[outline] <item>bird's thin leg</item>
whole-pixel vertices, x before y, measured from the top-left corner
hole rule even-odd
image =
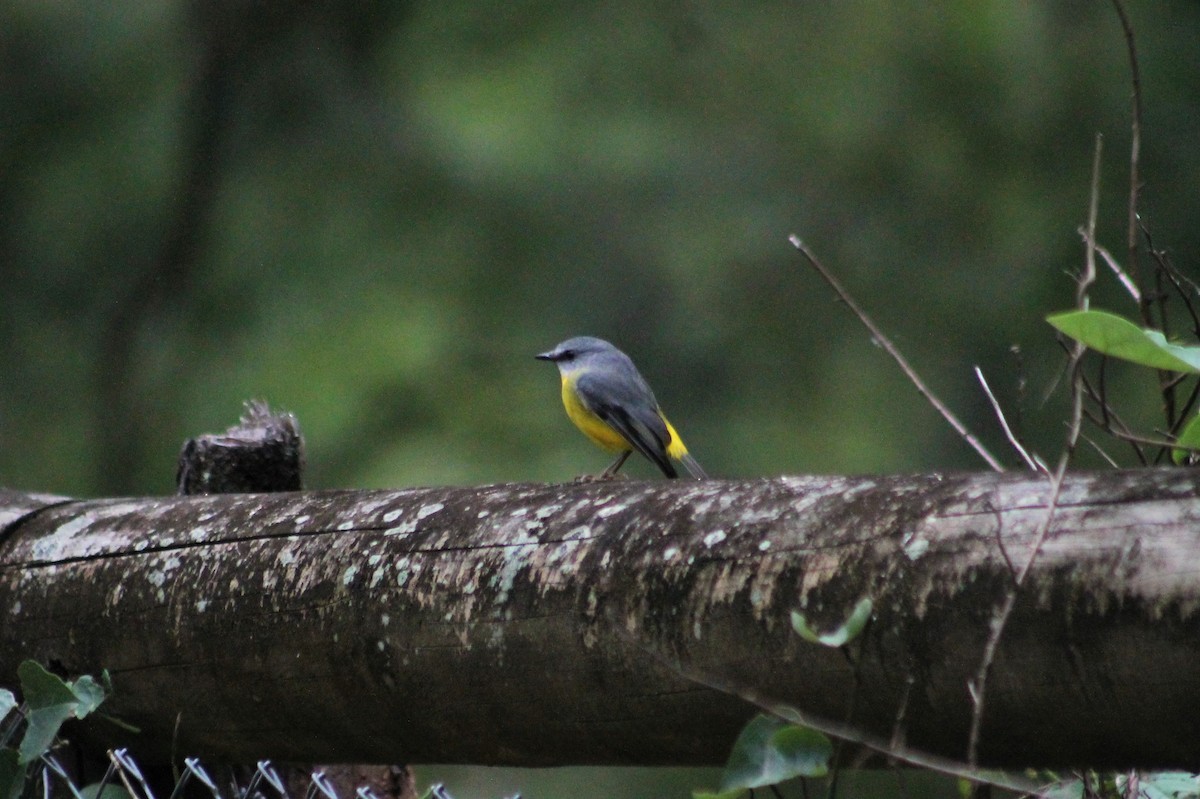
[[[600,476],[601,479],[609,479],[613,477],[631,454],[633,450],[625,450],[615,459],[613,463],[608,466]]]

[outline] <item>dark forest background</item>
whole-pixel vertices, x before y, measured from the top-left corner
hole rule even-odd
[[[169,493],[182,440],[231,425],[252,396],[297,413],[308,440],[311,488],[565,480],[608,463],[564,419],[554,369],[531,356],[581,332],[610,338],[634,357],[697,458],[716,476],[984,469],[787,243],[795,232],[824,259],[945,399],[995,452],[1017,467],[971,370],[981,365],[1014,424],[1039,452],[1056,456],[1063,434],[1065,391],[1048,395],[1066,360],[1043,316],[1072,305],[1096,134],[1104,135],[1099,239],[1124,260],[1131,107],[1129,56],[1113,5],[1102,2],[799,3],[481,2],[8,1],[0,13],[0,486],[87,496]],[[1142,70],[1142,219],[1182,272],[1200,278],[1200,3],[1130,2]],[[1159,416],[1157,385],[1144,370],[1114,366],[1107,373],[1112,403],[1146,430]],[[1108,274],[1093,293],[1097,305],[1136,316]],[[654,476],[646,463],[631,463],[632,476]],[[1083,450],[1080,467],[1103,463]]]
[[[1062,400],[1043,398],[1065,360],[1042,316],[1073,302],[1069,273],[1080,265],[1094,135],[1105,136],[1099,238],[1123,257],[1131,94],[1127,53],[1118,19],[1109,3],[680,3],[168,2],[46,3],[21,0],[0,7],[0,485],[81,495],[169,492],[180,442],[234,422],[244,398],[261,397],[298,415],[308,439],[313,488],[567,479],[607,463],[564,420],[554,370],[530,357],[573,333],[607,336],[634,356],[694,452],[714,475],[737,477],[795,472],[891,472],[984,467],[913,390],[786,241],[795,231],[829,264],[948,402],[998,452],[1004,441],[970,368],[982,365],[1011,417],[1036,448],[1053,455],[1062,433]],[[1181,269],[1195,275],[1200,249],[1200,4],[1182,1],[1132,4],[1145,97],[1142,216]],[[1156,387],[1141,374],[1112,369],[1110,389],[1127,416],[1155,418]],[[1107,306],[1128,312],[1115,288]]]

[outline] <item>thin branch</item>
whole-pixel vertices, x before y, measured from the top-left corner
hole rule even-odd
[[[1133,433],[1124,424],[1119,428],[1104,424],[1102,419],[1097,418],[1092,411],[1085,409],[1084,414],[1086,419],[1108,435],[1121,441],[1136,445],[1142,445],[1168,449],[1177,448],[1189,449],[1164,438],[1154,438]],[[1149,461],[1143,461],[1142,466],[1149,465]]]
[[[1083,405],[1084,391],[1081,379],[1081,363],[1087,348],[1077,341],[1072,348],[1068,371],[1071,381],[1072,408],[1068,434],[1055,471],[1050,477],[1050,494],[1045,515],[1038,529],[1031,549],[993,620],[976,677],[967,686],[974,705],[970,726],[967,751],[967,763],[973,767],[978,764],[978,750],[985,705],[987,680],[1005,629],[1021,589],[1042,547],[1056,512],[1066,471],[1080,438],[1084,413]],[[1094,154],[1088,228],[1088,239],[1093,242],[1098,208],[1102,139],[1098,134]],[[1084,310],[1088,307],[1087,290],[1095,279],[1095,253],[1093,245],[1088,245],[1085,257],[1085,270],[1078,278],[1076,292],[1077,307]]]
[[[1182,407],[1174,425],[1169,432],[1172,438],[1176,438],[1183,427],[1191,417],[1191,412],[1197,401],[1200,397],[1200,379],[1194,383],[1194,385],[1187,399]]]
[[[1009,573],[1015,583],[1017,574],[1017,570],[1008,552],[1003,540],[1003,518],[999,509],[994,506],[989,500],[985,504],[988,510],[992,512],[996,519],[996,532],[995,537],[998,548],[1006,564]]]
[[[1200,339],[1200,314],[1193,299],[1200,296],[1200,286],[1190,278],[1177,270],[1165,251],[1157,249],[1154,245],[1152,236],[1147,226],[1139,221],[1140,229],[1145,239],[1147,248],[1158,268],[1158,273],[1168,280],[1182,303],[1191,320],[1191,332],[1195,338]],[[1178,407],[1175,420],[1170,429],[1171,438],[1177,437],[1180,431],[1190,418],[1200,396],[1200,381],[1196,381],[1183,405]],[[1176,382],[1176,386],[1189,376],[1180,373]]]
[[[1077,231],[1085,243],[1096,251],[1134,301],[1139,304],[1142,302],[1142,295],[1134,280],[1119,264],[1109,250],[1093,240],[1093,234],[1081,226]]]
[[[1130,165],[1127,235],[1128,262],[1138,285],[1144,285],[1139,268],[1137,238],[1140,221],[1138,210],[1140,187],[1140,154],[1142,119],[1142,99],[1139,62],[1134,31],[1122,0],[1113,0],[1114,7],[1120,20],[1126,43],[1130,67],[1132,117],[1131,122]],[[1170,372],[1159,371],[1160,387],[1168,428],[1173,427],[1177,419],[1175,391]],[[1167,323],[1166,294],[1160,291],[1155,295],[1159,302],[1160,329],[1164,334],[1168,333]],[[1153,327],[1150,303],[1144,292],[1138,308],[1146,327]],[[1157,274],[1157,282],[1161,288],[1162,272]]]
[[[839,738],[835,740],[832,752],[832,758],[834,766],[829,776],[826,793],[827,799],[832,799],[836,796],[838,784],[842,771],[841,764],[842,754],[846,741]],[[848,725],[853,724],[861,683],[861,671],[857,664],[850,658],[846,647],[842,647],[843,654],[851,663],[854,674],[854,681],[849,699],[845,721]]]
[[[1154,459],[1154,463],[1160,462],[1165,453],[1175,449],[1191,450],[1189,447],[1182,447],[1171,438],[1154,438],[1137,434],[1110,405],[1107,400],[1105,384],[1107,357],[1101,357],[1098,373],[1099,387],[1093,386],[1087,376],[1081,372],[1078,377],[1085,391],[1086,398],[1096,406],[1098,413],[1085,407],[1084,412],[1085,419],[1106,435],[1129,444],[1140,465],[1145,466],[1151,465],[1151,461],[1141,447],[1148,446],[1158,449]],[[1118,464],[1091,439],[1086,440],[1115,468],[1120,468]],[[1178,432],[1177,428],[1171,431],[1172,437]],[[1069,356],[1071,350],[1063,345]],[[1200,382],[1196,388],[1200,392]]]
[[[874,339],[894,360],[923,397],[939,412],[963,440],[967,442],[994,471],[1003,472],[1004,467],[965,426],[933,393],[899,351],[858,305],[835,277],[824,266],[796,234],[790,234],[789,241],[807,260],[867,329]]]
[[[1139,166],[1142,111],[1140,75],[1134,32],[1122,0],[1112,0],[1120,21],[1126,42],[1131,72],[1132,96],[1131,144],[1130,151],[1130,186],[1128,204],[1128,220],[1127,241],[1129,256],[1128,262],[1138,285],[1142,285],[1137,252],[1138,201],[1140,188]],[[1151,322],[1147,303],[1143,300],[1139,305],[1144,322],[1150,327]]]
[[[687,680],[720,692],[738,697],[779,718],[866,748],[907,764],[978,783],[989,784],[1005,789],[1038,796],[1046,795],[1045,786],[1019,774],[980,769],[955,759],[901,745],[895,746],[885,737],[866,731],[851,724],[810,714],[752,687],[718,675],[701,668],[691,662],[683,662],[647,645],[621,623],[614,620],[612,627],[615,632]]]
[[[1131,427],[1109,406],[1104,398],[1103,387],[1098,393],[1084,374],[1080,374],[1080,379],[1088,399],[1094,402],[1101,411],[1101,417],[1085,407],[1084,412],[1085,418],[1106,434],[1132,444],[1142,466],[1150,465],[1140,445],[1150,446],[1165,450],[1181,449],[1193,451],[1191,447],[1183,446],[1168,438],[1154,438],[1134,433]],[[1195,390],[1200,392],[1200,383]],[[1178,431],[1171,431],[1172,436]]]
[[[1085,434],[1082,434],[1082,438],[1095,450],[1098,455],[1106,461],[1111,468],[1115,469],[1119,469],[1120,465],[1093,439]]]
[[[1195,337],[1200,338],[1200,316],[1193,301],[1193,296],[1200,296],[1200,287],[1192,280],[1178,271],[1168,257],[1166,252],[1155,248],[1149,229],[1142,223],[1140,228],[1146,241],[1148,251],[1154,259],[1159,270],[1168,278],[1192,320],[1192,333]]]
[[[1095,235],[1098,213],[1101,158],[1102,154],[1103,136],[1097,133],[1095,141],[1088,218],[1085,240],[1085,272],[1077,279],[1076,296],[1076,305],[1081,310],[1085,310],[1088,306],[1087,293],[1096,278],[1095,256],[1096,252]]]
[[[1136,799],[1142,795],[1140,784],[1140,773],[1135,769],[1129,771],[1126,778],[1125,788],[1123,796],[1127,799]]]
[[[1016,437],[1010,427],[999,403],[990,388],[980,368],[975,366],[974,371],[989,401],[1008,440],[1032,471],[1039,471],[1038,465]]]
[[[1103,381],[1105,373],[1104,367],[1108,360],[1103,358],[1099,375],[1102,382],[1098,392],[1084,373],[1080,372],[1079,378],[1083,386],[1088,399],[1095,403],[1100,408],[1101,414],[1099,418],[1087,408],[1084,412],[1085,418],[1106,433],[1130,444],[1140,465],[1145,466],[1150,463],[1140,445],[1145,444],[1157,446],[1169,445],[1169,443],[1155,440],[1143,439],[1133,433],[1132,429],[1112,407],[1108,405],[1105,395]]]
[[[1051,491],[1046,513],[1038,530],[1032,547],[1012,586],[1005,596],[1000,609],[992,621],[990,634],[985,645],[983,657],[975,679],[967,685],[974,705],[968,741],[968,764],[974,768],[978,762],[978,751],[986,692],[987,679],[1006,625],[1014,607],[1019,592],[1044,542],[1057,508],[1064,476],[1080,434],[1082,419],[1082,393],[1077,387],[1073,392],[1074,397],[1071,427],[1065,449],[1051,478]],[[1081,344],[1077,348],[1079,357],[1073,361],[1073,370],[1077,369],[1085,348]]]
[[[906,675],[904,688],[894,721],[892,733],[889,743],[889,747],[894,749],[904,746],[906,735],[904,724],[910,699],[911,691],[916,679],[911,672]]]
[[[1089,382],[1086,386],[1090,394],[1098,404],[1104,421],[1107,427],[1110,417],[1116,415],[1114,410],[1112,410],[1107,400],[1107,368],[1109,361],[1107,356],[1101,355],[1098,373],[1098,380],[1097,393],[1093,394]],[[1122,421],[1122,426],[1128,428]]]

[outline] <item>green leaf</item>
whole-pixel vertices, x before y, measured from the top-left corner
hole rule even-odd
[[[63,704],[78,702],[77,698],[68,684],[33,660],[25,660],[18,666],[18,675],[21,685],[23,699],[31,710]]]
[[[1152,368],[1189,373],[1200,373],[1200,347],[1187,347],[1169,343],[1160,332],[1141,328],[1123,317],[1103,311],[1088,310],[1063,312],[1047,316],[1047,322],[1065,334],[1097,352]]]
[[[1184,362],[1190,367],[1190,371],[1200,373],[1200,347],[1175,344],[1168,341],[1161,331],[1148,329],[1143,332],[1150,341],[1164,351]]]
[[[27,713],[27,727],[19,748],[19,763],[24,764],[31,763],[49,750],[63,722],[74,715],[78,703],[74,699],[69,703],[32,709]]]
[[[1139,783],[1139,796],[1144,796],[1150,799],[1192,799],[1200,794],[1200,776],[1184,772],[1162,772],[1157,774],[1143,775]],[[1123,783],[1118,780],[1118,786],[1123,787]]]
[[[91,676],[85,675],[68,684],[79,704],[75,711],[75,716],[80,719],[85,717],[92,712],[103,702],[107,695],[105,688]]]
[[[1183,427],[1175,442],[1182,447],[1194,449],[1200,449],[1200,413]],[[1194,453],[1186,449],[1172,449],[1172,460],[1178,465],[1182,464],[1188,461]]]
[[[30,763],[49,750],[63,722],[75,714],[80,705],[80,699],[68,684],[33,660],[26,660],[19,665],[18,670],[24,701],[29,709],[27,713],[27,727],[19,748],[19,764]]]
[[[828,738],[821,733],[789,723],[775,717],[759,714],[746,725],[734,745],[724,772],[718,795],[723,797],[731,792],[772,785],[797,776],[824,776],[828,771],[828,762],[832,752],[832,746]]]
[[[824,634],[816,632],[809,624],[805,616],[798,611],[792,611],[791,618],[793,628],[804,640],[830,647],[840,647],[852,640],[860,634],[870,617],[874,605],[870,597],[865,597],[857,603],[847,620],[837,628]]]
[[[12,692],[6,689],[0,689],[0,722],[18,705],[15,697]]]
[[[110,782],[105,784],[100,799],[134,799],[130,793],[119,783]],[[96,799],[100,788],[100,783],[98,782],[83,787],[79,792],[84,799]]]

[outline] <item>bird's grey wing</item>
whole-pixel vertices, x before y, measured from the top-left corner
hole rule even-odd
[[[637,379],[613,380],[585,374],[576,381],[575,388],[585,406],[617,431],[637,451],[653,463],[668,477],[677,477],[677,472],[667,456],[666,448],[669,441],[669,432],[658,411],[650,390],[636,374]]]

